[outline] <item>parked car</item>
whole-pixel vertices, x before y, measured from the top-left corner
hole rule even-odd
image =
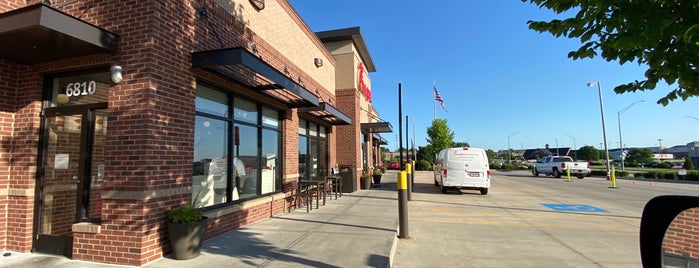
[[[435,166],[434,177],[434,185],[439,186],[442,193],[446,193],[448,188],[459,189],[478,190],[483,195],[487,194],[490,186],[491,174],[488,158],[485,150],[478,148],[460,147],[458,148],[446,148],[439,152]]]
[[[396,162],[390,162],[388,166],[388,169],[394,170],[398,170],[400,169],[400,165]]]
[[[571,157],[565,156],[549,156],[543,158],[536,162],[532,171],[532,176],[537,176],[540,174],[551,175],[557,178],[560,178],[562,174],[566,174],[570,170],[571,176],[575,176],[580,179],[590,175],[591,173],[590,167],[588,162],[575,162]]]

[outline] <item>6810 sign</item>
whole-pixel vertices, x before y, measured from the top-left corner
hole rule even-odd
[[[66,95],[69,97],[78,96],[82,96],[95,94],[96,90],[96,83],[95,81],[91,81],[87,82],[86,81],[82,82],[78,82],[70,83],[66,86]]]

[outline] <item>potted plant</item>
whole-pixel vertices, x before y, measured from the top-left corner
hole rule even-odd
[[[191,259],[199,255],[205,229],[206,229],[207,218],[203,216],[200,210],[196,208],[195,203],[191,201],[184,205],[168,213],[168,220],[167,224],[170,241],[173,253],[173,258],[177,260],[184,260]],[[194,200],[198,200],[195,196]]]
[[[361,189],[369,189],[371,185],[372,176],[368,174],[367,174],[360,176],[360,185]]]
[[[373,175],[373,180],[374,184],[381,184],[381,180],[382,176],[383,173],[381,169],[375,169]]]

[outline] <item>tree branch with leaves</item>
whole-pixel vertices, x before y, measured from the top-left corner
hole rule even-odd
[[[553,11],[559,14],[569,11],[578,11],[574,17],[547,21],[528,21],[529,28],[538,32],[548,32],[555,36],[579,39],[583,46],[569,53],[568,57],[574,60],[595,57],[601,52],[601,57],[608,61],[617,61],[621,64],[632,62],[647,66],[645,73],[645,80],[629,82],[615,87],[614,91],[619,94],[639,91],[654,90],[659,82],[678,86],[656,102],[664,106],[679,98],[683,100],[693,97],[699,96],[699,1],[692,0],[522,0]]]

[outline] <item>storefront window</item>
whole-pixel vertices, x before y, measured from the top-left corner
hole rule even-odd
[[[328,145],[326,128],[305,120],[300,120],[299,129],[299,175],[301,179],[319,179],[329,174],[328,164]]]
[[[200,84],[197,89],[193,168],[193,198],[197,198],[200,206],[210,206],[239,200],[252,198],[281,190],[281,166],[280,162],[281,124],[278,111],[247,100],[241,99]]]
[[[227,147],[228,135],[228,122],[200,116],[196,116],[195,123],[194,152],[193,175],[193,197],[196,198],[199,206],[208,206],[226,202],[226,192],[228,176],[228,152]]]
[[[261,181],[261,193],[264,194],[273,192],[277,189],[281,189],[281,171],[279,163],[280,148],[279,141],[280,141],[279,132],[266,129],[262,129],[262,156]]]
[[[200,85],[197,90],[196,107],[197,111],[213,115],[224,117],[228,117],[228,99],[226,94],[222,92]]]
[[[234,115],[234,120],[252,123],[257,123],[258,118],[257,105],[254,103],[244,100],[236,98],[235,104]]]

